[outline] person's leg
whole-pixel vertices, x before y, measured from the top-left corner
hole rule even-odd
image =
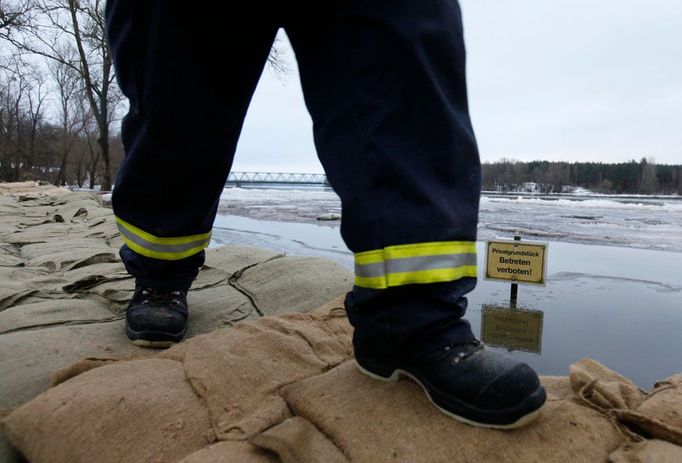
[[[480,187],[480,162],[468,112],[465,77],[465,55],[459,6],[455,0],[416,2],[409,0],[350,0],[315,10],[306,0],[295,3],[301,8],[292,12],[284,22],[298,59],[306,103],[314,121],[316,147],[329,179],[342,200],[342,237],[355,256],[355,286],[346,299],[347,314],[354,327],[355,357],[361,370],[375,377],[393,379],[400,370],[419,380],[442,410],[477,424],[501,427],[524,424],[544,401],[544,391],[531,369],[481,349],[465,319],[466,294],[476,286],[476,234]],[[503,400],[488,399],[491,393],[506,395]],[[534,393],[531,403],[517,407]],[[470,359],[457,369],[460,359]],[[497,376],[507,379],[494,385]]]
[[[128,322],[139,326],[132,330],[140,341],[178,341],[186,328],[186,302],[184,296],[204,262],[204,248],[210,243],[210,234],[221,194],[229,171],[246,111],[277,30],[276,21],[266,8],[257,8],[254,2],[218,2],[200,16],[184,2],[162,1],[110,0],[107,4],[106,17],[108,38],[119,85],[130,102],[129,112],[121,125],[125,154],[114,188],[112,202],[118,226],[125,243],[120,253],[127,270],[135,277],[138,288],[133,301],[141,308],[139,317],[128,316]],[[173,291],[179,292],[181,301],[168,296]],[[166,310],[170,303],[179,310]]]

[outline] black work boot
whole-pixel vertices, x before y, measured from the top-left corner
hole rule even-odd
[[[475,426],[510,429],[522,426],[532,421],[538,414],[546,399],[546,394],[536,374],[530,367],[507,356],[488,349],[475,338],[469,324],[463,317],[467,307],[467,299],[463,296],[475,287],[475,279],[462,279],[447,283],[398,287],[388,291],[373,291],[355,287],[346,297],[345,304],[350,322],[354,327],[353,343],[357,365],[362,372],[376,379],[395,381],[401,375],[409,377],[421,385],[428,397],[440,411],[455,419]]]
[[[526,425],[536,418],[546,400],[546,393],[537,375],[529,366],[506,355],[489,350],[479,341],[474,339],[465,343],[453,344],[431,352],[417,355],[396,352],[392,355],[380,354],[368,343],[359,342],[354,339],[356,362],[360,371],[373,378],[388,381],[397,381],[401,375],[411,378],[422,387],[430,400],[440,411],[457,420],[475,426],[502,429],[512,429]]]
[[[136,286],[135,292],[126,310],[126,334],[133,344],[146,347],[164,348],[169,347],[173,344],[179,342],[185,337],[187,330],[188,309],[185,290],[156,288]]]

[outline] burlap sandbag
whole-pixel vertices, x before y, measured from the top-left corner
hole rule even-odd
[[[3,243],[0,239],[0,269],[5,268],[18,267],[24,265],[23,259],[21,259],[19,250],[15,247],[7,243]],[[0,238],[2,232],[2,222],[0,221]],[[3,217],[0,215],[0,219]]]
[[[641,405],[633,411],[627,410],[616,411],[616,414],[621,421],[637,427],[653,437],[666,440],[682,447],[682,373],[655,384],[654,388]]]
[[[15,407],[35,397],[49,386],[53,372],[58,369],[66,367],[86,357],[125,357],[157,354],[154,350],[140,348],[130,343],[124,333],[124,320],[111,322],[47,327],[34,330],[17,331],[0,335],[0,407]]]
[[[117,362],[123,360],[118,358],[108,357],[87,357],[73,364],[55,371],[51,377],[50,387],[54,387],[74,377],[91,370],[105,365]]]
[[[305,419],[300,417],[293,417],[262,433],[254,435],[250,440],[251,443],[261,448],[269,450],[276,454],[282,463],[316,463],[320,462],[331,463],[348,463],[349,461],[336,447],[332,442],[328,439],[313,425]]]
[[[611,410],[636,409],[646,397],[646,393],[628,379],[611,370],[594,360],[586,358],[572,365],[570,369],[570,379],[572,389],[577,396],[586,402],[591,404],[597,408],[606,411]]]
[[[231,280],[232,285],[252,298],[254,304],[262,315],[273,315],[289,312],[307,312],[316,308],[333,298],[346,293],[352,288],[353,273],[345,267],[329,259],[310,257],[280,257],[260,264],[246,270],[240,275],[235,275]]]
[[[420,387],[411,381],[403,380],[393,383],[384,383],[371,379],[360,373],[351,360],[327,373],[292,384],[284,388],[281,393],[293,413],[304,417],[319,429],[351,461],[442,462],[602,462],[622,443],[622,436],[610,420],[591,408],[553,394],[550,386],[548,403],[536,421],[526,427],[508,432],[472,427],[448,418],[433,407]],[[566,385],[560,385],[560,391],[566,391]]]
[[[53,325],[80,324],[113,320],[117,318],[106,306],[90,300],[46,300],[39,302],[14,306],[0,311],[0,334],[8,332],[30,329]]]
[[[30,402],[18,408],[7,418],[5,423],[8,437],[27,459],[33,463],[86,462],[175,462],[215,441],[207,409],[187,381],[181,363],[164,359],[148,359],[115,363],[88,371],[49,390]]]
[[[280,463],[281,460],[272,452],[257,447],[247,442],[239,441],[222,441],[209,446],[203,449],[193,453],[183,459],[180,463]]]
[[[624,445],[609,456],[609,463],[678,463],[682,462],[682,447],[670,443],[662,440],[655,439],[637,443],[628,443]]]
[[[16,195],[33,193],[40,194],[71,193],[67,189],[56,187],[45,182],[26,181],[24,182],[6,182],[0,183],[0,194]]]
[[[337,301],[316,312],[307,314],[290,314],[239,323],[232,329],[219,330],[207,335],[199,336],[168,352],[164,356],[176,356],[178,351],[182,352],[185,371],[192,385],[210,409],[215,432],[220,440],[243,440],[290,417],[289,409],[276,392],[283,386],[311,376],[320,374],[349,359],[352,355],[351,338],[351,328]]]
[[[231,276],[238,272],[273,259],[283,257],[283,254],[270,250],[253,246],[230,245],[217,248],[211,248],[206,251],[206,262],[204,268],[210,268],[219,269]]]
[[[26,260],[27,265],[33,267],[45,267],[51,271],[68,270],[98,263],[114,263],[118,262],[116,250],[112,248],[103,240],[94,238],[71,238],[67,240],[52,240],[42,243],[26,244],[21,249],[21,254]],[[61,224],[55,224],[56,228]]]
[[[682,445],[682,374],[676,375],[656,384],[654,389],[648,395],[627,379],[591,359],[584,359],[571,366],[570,378],[572,389],[581,400],[638,432],[644,431],[648,435]]]

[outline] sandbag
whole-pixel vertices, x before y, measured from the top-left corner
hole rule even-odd
[[[40,285],[33,284],[31,283],[47,273],[47,270],[43,268],[7,267],[0,267],[0,311],[12,306],[29,295],[36,293]]]
[[[229,327],[242,320],[259,318],[258,314],[247,297],[229,285],[220,285],[199,290],[191,290],[188,295],[188,303],[190,308],[189,317],[188,338],[222,328]]]
[[[314,309],[329,300],[345,293],[352,289],[353,276],[351,271],[339,264],[328,259],[309,257],[281,257],[260,264],[247,270],[237,279],[232,280],[233,285],[251,297],[261,313],[268,315],[290,312],[304,312]]]
[[[14,282],[0,284],[0,311],[15,304],[25,298],[37,292],[37,290],[20,283]]]
[[[102,208],[98,202],[93,197],[88,195],[86,198],[75,198],[67,203],[56,208],[55,214],[61,217],[61,222],[70,222],[76,219],[81,220],[93,219],[103,214],[110,215],[112,212]]]
[[[621,421],[643,430],[653,437],[666,440],[682,447],[682,374],[678,374],[656,384],[652,391],[638,408],[634,411],[624,410],[616,412],[618,417]]]
[[[571,365],[570,372],[571,387],[575,394],[583,400],[604,411],[615,409],[633,409],[639,406],[646,396],[646,392],[640,389],[628,379],[604,366],[593,359],[585,358]]]
[[[280,461],[278,457],[269,451],[261,449],[253,445],[246,442],[236,441],[225,441],[218,442],[198,451],[193,453],[182,459],[180,463],[279,463]]]
[[[72,238],[68,240],[50,240],[43,243],[36,243],[24,245],[21,249],[21,255],[26,261],[26,265],[33,267],[45,267],[51,271],[68,270],[98,263],[115,263],[119,260],[115,250],[101,240],[84,238]]]
[[[8,196],[0,194],[0,215],[10,214],[14,215],[15,214],[20,213],[20,207],[14,199]]]
[[[657,383],[652,391],[648,394],[636,386],[630,381],[591,359],[584,359],[571,366],[570,374],[571,386],[577,397],[607,415],[615,418],[620,423],[628,426],[635,432],[643,431],[653,437],[666,440],[682,446],[682,373]]]
[[[4,267],[17,267],[23,265],[23,259],[20,258],[19,251],[13,246],[7,243],[0,242],[0,269]]]
[[[230,276],[238,272],[243,271],[258,264],[263,263],[276,258],[283,257],[283,254],[270,250],[253,246],[230,245],[216,248],[211,248],[206,251],[206,260],[204,268],[209,268],[220,269]]]
[[[41,302],[16,306],[0,311],[0,334],[8,332],[44,326],[60,325],[78,323],[88,323],[111,320],[119,318],[102,305],[90,300],[45,300]]]
[[[34,400],[14,410],[5,421],[7,436],[31,463],[126,462],[175,462],[215,441],[207,409],[187,381],[181,363],[164,359],[147,359],[125,362],[118,362],[88,371],[49,390]]]
[[[261,448],[269,450],[276,453],[282,463],[315,463],[319,462],[332,463],[348,463],[349,461],[319,430],[304,418],[298,417],[292,417],[262,433],[254,435],[250,440],[251,443]]]
[[[678,463],[682,462],[682,447],[670,443],[662,440],[655,439],[637,443],[628,443],[624,445],[609,456],[609,463]]]
[[[358,372],[353,362],[348,362],[324,374],[291,384],[282,389],[281,394],[294,414],[303,416],[315,426],[344,454],[352,461],[465,462],[603,462],[622,442],[621,434],[611,421],[599,412],[570,400],[554,396],[550,387],[548,403],[536,421],[527,427],[507,432],[473,427],[452,420],[433,407],[420,387],[411,381],[403,380],[393,383],[386,383],[373,380]]]
[[[54,371],[72,364],[86,357],[125,357],[156,354],[155,350],[140,348],[130,343],[124,333],[124,320],[78,325],[47,327],[42,329],[11,332],[0,335],[0,401],[0,407],[15,407],[31,399],[48,388]]]
[[[23,194],[43,194],[43,195],[59,193],[69,193],[69,190],[62,188],[56,187],[45,182],[27,181],[22,182],[6,182],[0,183],[0,194],[18,195]]]
[[[352,351],[350,340],[351,329],[340,308],[340,299],[310,314],[292,314],[239,323],[234,328],[221,330],[189,340],[149,360],[115,361],[103,352],[60,371],[51,380],[58,385],[16,409],[7,420],[9,439],[34,463],[49,461],[103,461],[176,461],[208,445],[217,437],[229,440],[244,440],[289,418],[288,408],[276,392],[283,386],[312,375],[317,375],[350,358]],[[153,430],[164,429],[165,423],[174,424],[172,430],[198,429],[203,431],[189,433],[195,437],[189,444],[176,437],[168,449],[167,434]],[[83,329],[83,325],[39,330],[49,346],[50,330]],[[190,400],[200,404],[203,409],[179,410],[178,406]],[[182,416],[161,422],[166,409]],[[20,398],[19,390],[0,391],[5,396]],[[15,365],[0,365],[24,374],[28,371]],[[0,337],[0,342],[9,341],[11,336],[28,333],[11,333]],[[62,430],[49,434],[56,423],[62,423]],[[200,440],[207,426],[211,439]],[[143,411],[128,418],[127,414],[138,408]],[[107,433],[106,437],[98,437],[93,430]],[[75,352],[85,352],[84,346],[75,346]],[[248,453],[255,450],[247,445],[241,449]],[[60,365],[52,357],[52,370]],[[13,358],[15,362],[23,360],[21,353]],[[184,392],[179,389],[192,391],[192,399]],[[43,365],[42,374],[51,369]],[[60,357],[68,357],[67,352],[60,352]],[[35,391],[28,391],[27,396],[35,395]],[[216,456],[217,448],[208,454]],[[83,336],[75,336],[76,344]],[[182,392],[186,397],[175,397]]]
[[[5,435],[2,423],[6,417],[10,414],[11,410],[0,407],[0,462],[5,463],[20,463],[20,456],[16,450],[11,445],[9,441]]]
[[[64,368],[59,369],[51,375],[50,387],[54,387],[74,377],[98,367],[117,362],[122,360],[122,359],[110,357],[89,357],[81,360]]]
[[[225,329],[191,339],[179,347],[182,351],[185,371],[192,385],[210,409],[215,432],[220,440],[243,440],[290,417],[288,407],[276,393],[282,386],[323,372],[350,358],[352,354],[351,339],[351,328],[342,312],[334,312],[336,302],[323,311],[307,314],[296,313],[241,322],[231,329]],[[175,355],[172,348],[166,355]]]
[[[4,233],[1,240],[12,245],[21,246],[36,243],[44,243],[55,239],[64,241],[72,239],[74,235],[82,231],[82,227],[75,224],[70,225],[55,223],[51,220],[46,223],[31,226],[25,229],[15,231],[11,233]]]

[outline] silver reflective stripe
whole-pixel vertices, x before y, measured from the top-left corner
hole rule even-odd
[[[378,277],[386,275],[385,262],[377,262],[375,263],[367,264],[363,265],[355,264],[355,275],[362,277]]]
[[[465,254],[449,254],[426,256],[421,256],[397,259],[390,259],[383,262],[379,262],[361,265],[355,263],[355,274],[360,277],[378,277],[390,274],[397,273],[414,272],[428,270],[453,268],[476,265],[477,258],[475,253],[467,253]]]
[[[211,237],[181,244],[165,245],[152,243],[134,234],[118,223],[118,228],[121,234],[134,243],[147,250],[164,253],[181,253],[208,244]]]

